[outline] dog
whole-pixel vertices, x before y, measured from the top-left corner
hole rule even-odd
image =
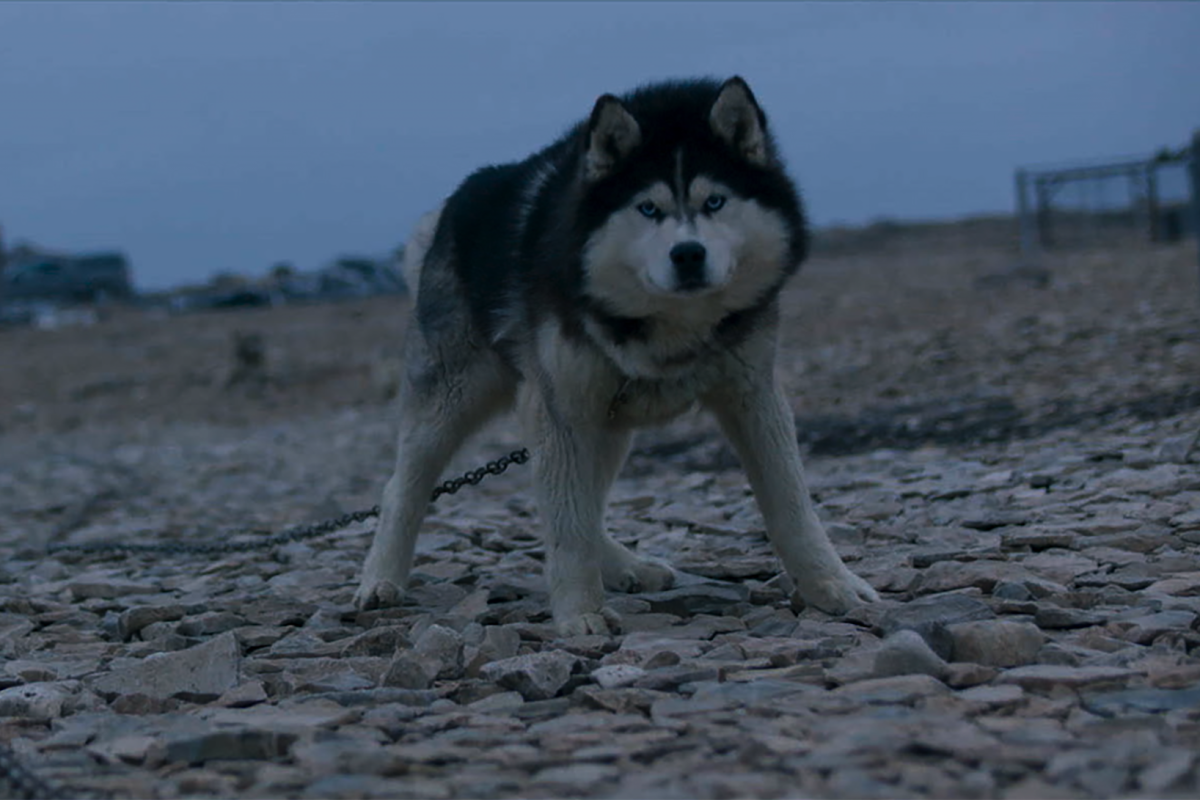
[[[469,176],[445,202],[418,223],[406,249],[405,268],[416,307],[405,342],[397,461],[382,498],[380,518],[354,600],[360,610],[393,605],[401,601],[420,524],[439,476],[464,439],[496,414],[516,406],[532,459],[553,620],[562,636],[610,632],[604,590],[657,591],[673,585],[671,567],[628,550],[605,533],[605,498],[625,458],[633,429],[674,418],[698,404],[712,413],[740,457],[765,521],[768,536],[804,602],[833,614],[878,599],[872,587],[845,567],[822,527],[807,490],[790,406],[774,374],[780,293],[807,253],[807,228],[798,191],[786,171],[761,108],[744,79],[656,82],[623,95],[600,95],[589,116],[552,144],[520,162],[482,168]]]

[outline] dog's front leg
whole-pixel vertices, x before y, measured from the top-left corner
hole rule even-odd
[[[769,363],[756,367],[742,363],[738,373],[705,398],[741,459],[765,521],[767,534],[804,602],[830,613],[842,613],[854,606],[879,599],[871,585],[848,570],[833,547],[817,515],[805,483],[792,413]]]
[[[602,574],[602,565],[617,545],[607,541],[602,524],[608,489],[625,453],[629,437],[628,432],[564,419],[537,395],[525,407],[525,427],[532,446],[537,497],[544,533],[547,578],[552,612],[557,629],[565,636],[609,632]]]

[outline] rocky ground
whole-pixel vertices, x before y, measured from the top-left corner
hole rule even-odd
[[[611,596],[622,623],[618,635],[557,638],[549,621],[528,477],[519,467],[436,504],[425,527],[408,600],[402,608],[358,613],[350,602],[371,524],[266,550],[227,555],[46,553],[49,544],[239,541],[375,503],[391,456],[388,392],[401,315],[382,303],[149,321],[124,315],[83,331],[0,331],[0,573],[0,738],[38,777],[80,792],[118,796],[375,797],[1195,797],[1200,789],[1200,332],[1194,247],[1093,253],[1047,258],[1050,276],[1014,271],[1004,251],[922,248],[814,261],[788,296],[781,372],[793,392],[812,486],[839,552],[885,599],[837,618],[798,605],[769,548],[742,473],[707,421],[691,417],[643,437],[615,489],[609,519],[613,535],[678,567],[681,585],[661,593]],[[230,336],[250,328],[267,337],[265,374],[231,381]],[[519,445],[509,425],[493,427],[455,463],[465,469]]]

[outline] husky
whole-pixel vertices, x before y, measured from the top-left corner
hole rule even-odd
[[[380,518],[354,600],[361,610],[400,603],[413,558],[415,540],[436,481],[465,438],[498,413],[516,407],[532,460],[553,619],[562,636],[608,632],[615,615],[605,607],[605,590],[656,591],[673,585],[672,568],[613,541],[603,525],[607,494],[625,458],[633,429],[666,421],[698,405],[712,413],[742,461],[774,548],[805,602],[833,614],[878,599],[872,587],[845,567],[823,529],[805,484],[792,412],[774,372],[780,292],[806,255],[807,231],[800,198],[776,148],[763,111],[743,78],[652,83],[622,96],[601,95],[589,116],[552,144],[520,162],[482,168],[469,176],[445,202],[419,222],[406,250],[405,267],[416,307],[405,342],[396,467],[382,494]]]

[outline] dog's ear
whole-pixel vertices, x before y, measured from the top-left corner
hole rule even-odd
[[[596,181],[611,173],[618,163],[641,143],[641,129],[636,120],[616,97],[607,93],[597,100],[588,123],[588,144],[585,161],[586,178],[591,181]]]
[[[765,129],[765,117],[746,82],[740,77],[734,76],[723,84],[711,108],[709,116],[710,125],[718,137],[727,143],[748,161],[756,165],[765,166],[769,160],[767,141]]]

